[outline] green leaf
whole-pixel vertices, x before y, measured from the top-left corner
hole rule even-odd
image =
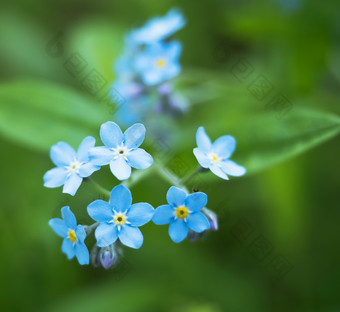
[[[7,83],[0,86],[0,132],[5,136],[20,143],[30,147],[45,150],[49,149],[51,145],[59,141],[65,141],[76,147],[84,137],[88,135],[94,135],[98,133],[101,123],[110,119],[109,108],[102,103],[97,103],[73,90],[67,88],[63,86],[45,82],[33,81],[24,81],[20,82]]]

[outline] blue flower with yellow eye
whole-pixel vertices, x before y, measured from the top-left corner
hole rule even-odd
[[[213,144],[203,128],[205,127],[200,127],[196,134],[196,139],[198,147],[193,150],[194,154],[198,161],[201,167],[209,169],[216,175],[221,178],[227,180],[229,179],[227,175],[236,176],[241,176],[246,173],[246,169],[239,165],[229,159],[234,151],[236,146],[236,141],[233,136],[228,135],[218,138]]]
[[[167,38],[177,31],[184,27],[186,22],[184,18],[180,12],[176,9],[172,9],[163,17],[156,17],[150,20],[142,27],[138,29],[132,31],[129,36],[129,40],[136,43],[141,44],[148,44],[162,40]]]
[[[76,257],[81,265],[89,264],[89,253],[84,241],[86,237],[86,233],[84,227],[81,225],[77,225],[76,219],[74,215],[68,206],[64,206],[66,207],[61,208],[62,219],[58,218],[50,219],[49,224],[55,232],[58,235],[64,238],[62,245],[62,250],[66,255],[69,260]]]
[[[88,205],[87,210],[91,218],[100,223],[95,232],[98,247],[105,247],[109,246],[119,239],[121,243],[129,247],[137,249],[141,247],[143,243],[143,236],[138,227],[143,225],[150,221],[154,213],[154,209],[149,203],[140,203],[132,204],[132,196],[130,190],[126,187],[122,185],[118,185],[112,190],[109,202],[101,200],[97,200]]]
[[[81,143],[77,152],[69,145],[64,142],[59,142],[51,147],[50,154],[51,159],[57,167],[47,171],[43,178],[45,187],[52,188],[63,186],[63,193],[67,193],[74,196],[79,187],[82,182],[83,178],[88,177],[94,172],[100,169],[100,166],[94,164],[89,159],[89,150],[95,146],[95,139],[88,135]]]
[[[167,200],[169,204],[160,206],[156,208],[155,213],[152,219],[153,222],[158,225],[162,225],[170,223],[169,230],[169,234],[172,240],[176,243],[183,241],[187,236],[189,229],[195,232],[199,233],[209,229],[210,228],[210,224],[206,216],[200,211],[207,205],[207,195],[201,192],[198,192],[188,195],[184,191],[179,188],[172,186],[167,193]]]
[[[152,44],[147,46],[144,51],[139,53],[136,57],[134,63],[135,70],[140,74],[143,81],[146,85],[150,86],[158,84],[168,80],[175,77],[180,73],[181,69],[179,61],[179,57],[181,53],[182,48],[180,43],[176,41],[173,41],[169,43],[158,43]]]
[[[145,137],[145,126],[137,123],[130,127],[123,133],[120,128],[116,123],[110,121],[101,125],[100,134],[101,139],[105,146],[97,147],[92,148],[89,153],[91,161],[95,164],[100,166],[109,164],[112,173],[118,180],[125,180],[129,178],[131,174],[131,167],[138,169],[145,169],[151,166],[153,162],[153,157],[143,149],[139,148]]]

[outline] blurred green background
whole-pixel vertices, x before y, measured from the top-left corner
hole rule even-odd
[[[280,0],[238,1],[234,0],[140,1],[20,1],[2,6],[0,14],[0,70],[1,206],[1,251],[0,266],[2,311],[156,311],[201,312],[240,311],[339,311],[340,253],[339,165],[340,95],[340,3],[336,1]],[[60,249],[61,241],[48,226],[48,219],[59,216],[61,207],[68,203],[82,225],[92,222],[86,214],[86,206],[99,196],[93,187],[84,183],[74,198],[61,194],[61,189],[47,189],[43,187],[42,175],[53,166],[48,155],[50,146],[60,140],[68,142],[76,148],[85,135],[98,136],[100,123],[114,119],[111,113],[112,103],[106,99],[106,86],[98,93],[92,95],[86,87],[86,76],[95,68],[109,84],[115,79],[111,66],[122,51],[124,34],[156,15],[164,15],[172,6],[181,9],[187,20],[187,26],[175,36],[183,43],[182,73],[176,81],[178,88],[192,103],[189,113],[179,120],[168,123],[174,141],[165,164],[179,176],[197,165],[192,153],[196,128],[202,124],[213,139],[225,134],[235,135],[238,145],[234,159],[248,169],[247,176],[225,182],[208,173],[200,181],[187,186],[195,187],[197,183],[209,194],[209,208],[218,213],[220,229],[197,242],[171,243],[166,227],[149,224],[142,228],[145,241],[141,250],[125,250],[123,262],[114,270],[95,269],[90,266],[82,267],[74,260],[68,261]],[[165,195],[169,185],[157,176],[151,175],[132,189],[134,202],[147,201],[156,206],[165,203]],[[75,52],[87,62],[86,69],[79,74],[70,74],[66,63]],[[260,99],[254,94],[253,83],[260,75],[273,87],[271,93]],[[106,167],[92,177],[111,189],[117,182]],[[275,106],[271,100],[278,92],[286,98],[284,106]],[[90,249],[94,241],[91,237],[86,242]]]

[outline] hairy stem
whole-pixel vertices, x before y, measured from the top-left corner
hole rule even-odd
[[[110,194],[111,192],[102,186],[91,178],[87,178],[97,190],[106,196],[110,196]]]

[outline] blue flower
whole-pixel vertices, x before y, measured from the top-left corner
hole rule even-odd
[[[246,169],[243,167],[230,160],[229,159],[234,151],[236,146],[236,141],[233,137],[229,135],[223,136],[219,138],[212,144],[210,139],[205,132],[204,127],[200,127],[196,134],[196,140],[198,147],[193,150],[194,154],[198,161],[201,167],[205,168],[209,168],[214,174],[223,179],[228,180],[227,174],[233,176],[241,176],[246,173]]]
[[[84,241],[86,237],[86,233],[84,228],[81,224],[77,226],[76,218],[68,206],[64,206],[66,207],[61,208],[62,219],[58,218],[50,219],[49,224],[55,232],[58,235],[64,238],[62,245],[62,250],[67,256],[69,260],[77,256],[78,262],[82,265],[89,264],[89,253]]]
[[[121,124],[125,126],[130,126],[135,123],[137,123],[141,121],[145,118],[150,110],[150,106],[151,102],[149,97],[143,95],[138,97],[130,99],[120,106],[117,111],[115,116],[117,120]]]
[[[118,185],[112,190],[109,202],[101,200],[97,200],[91,203],[87,208],[88,214],[96,221],[100,223],[95,232],[98,247],[106,247],[114,243],[118,238],[121,243],[129,247],[137,249],[140,248],[143,243],[143,236],[138,227],[143,225],[150,221],[154,213],[154,209],[149,203],[137,203],[132,205],[132,196],[129,189],[122,185]]]
[[[100,166],[109,164],[111,171],[116,178],[120,180],[125,180],[129,178],[131,174],[131,167],[138,169],[145,169],[151,166],[153,162],[152,156],[139,147],[144,140],[146,128],[141,124],[135,124],[126,130],[123,134],[119,126],[115,123],[110,121],[101,125],[100,134],[101,139],[105,146],[92,148],[90,151],[90,158],[95,164]]]
[[[167,38],[177,31],[181,29],[185,24],[185,20],[180,12],[174,9],[167,13],[164,17],[156,17],[148,21],[142,28],[132,31],[129,37],[130,37],[131,41],[141,44],[149,44],[158,41],[163,40]]]
[[[210,228],[210,225],[208,220],[204,214],[199,211],[204,208],[207,203],[207,195],[201,192],[198,192],[188,195],[182,190],[176,187],[172,186],[167,193],[167,200],[169,204],[160,206],[156,210],[152,219],[155,224],[161,225],[170,223],[169,230],[169,234],[172,240],[176,243],[183,241],[186,237],[188,233],[188,229],[199,233]]]
[[[134,64],[136,71],[140,74],[142,79],[145,84],[150,86],[158,84],[175,77],[180,73],[181,69],[179,62],[179,57],[181,53],[181,45],[178,41],[174,41],[169,43],[157,43],[147,46],[145,50],[136,56]]]
[[[88,151],[95,145],[95,139],[90,136],[84,139],[80,145],[77,152],[69,145],[64,142],[59,142],[51,147],[50,154],[51,159],[57,167],[47,171],[43,178],[45,187],[52,188],[58,187],[64,185],[63,189],[63,193],[67,193],[74,196],[84,178],[90,176],[95,171],[99,170],[100,166],[93,164],[89,159]]]

